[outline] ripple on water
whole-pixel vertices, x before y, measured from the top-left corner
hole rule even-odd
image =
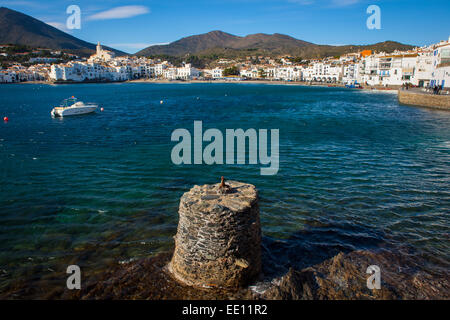
[[[266,253],[272,255],[283,270],[291,265],[301,267],[318,263],[340,251],[386,247],[402,244],[414,247],[415,254],[430,257],[426,269],[440,268],[450,261],[449,238],[450,184],[450,114],[399,106],[395,95],[330,88],[223,84],[207,85],[98,84],[94,85],[40,86],[38,92],[35,85],[0,87],[0,108],[2,113],[15,115],[15,121],[0,127],[0,163],[3,169],[0,175],[0,267],[9,277],[0,277],[0,288],[4,288],[12,278],[34,279],[48,276],[48,269],[61,270],[70,263],[79,263],[91,270],[103,270],[110,264],[150,255],[171,248],[176,230],[180,195],[195,184],[214,183],[222,176],[255,184],[260,192],[260,207]],[[185,128],[193,132],[193,120],[202,120],[205,128],[251,128],[280,129],[280,170],[277,176],[260,176],[259,166],[174,166],[169,157],[173,146],[169,136],[175,128]],[[74,93],[85,101],[95,101],[107,107],[104,112],[84,117],[53,119],[49,118],[49,106]]]

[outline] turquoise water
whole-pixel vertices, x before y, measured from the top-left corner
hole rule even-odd
[[[241,84],[133,84],[40,85],[0,85],[0,115],[9,117],[10,121],[0,125],[0,290],[16,279],[40,279],[73,263],[93,272],[120,261],[146,256],[171,248],[176,230],[178,198],[195,184],[218,183],[221,176],[255,184],[260,192],[260,207],[266,253],[277,257],[281,264],[303,266],[318,262],[338,252],[372,248],[405,246],[413,250],[409,253],[425,258],[427,269],[448,271],[450,210],[450,113],[398,105],[396,94],[367,92],[336,88]],[[193,132],[193,120],[202,120],[204,128],[231,128],[280,129],[280,170],[276,176],[260,176],[260,165],[173,165],[170,158],[171,149],[176,144],[169,140],[173,130],[183,127]],[[98,102],[105,110],[94,114],[62,119],[51,119],[50,111],[59,101],[73,95],[86,102]]]

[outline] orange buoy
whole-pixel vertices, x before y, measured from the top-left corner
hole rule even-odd
[[[5,116],[3,119],[6,123],[7,122],[9,121],[9,118]]]
[[[101,111],[102,111],[103,113],[104,109],[102,106],[100,110]]]

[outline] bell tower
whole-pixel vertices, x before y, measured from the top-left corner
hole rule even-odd
[[[98,56],[102,51],[102,47],[99,41],[96,47],[96,52]]]

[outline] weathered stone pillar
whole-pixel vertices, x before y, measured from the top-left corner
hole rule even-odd
[[[203,287],[222,287],[226,288],[244,286],[257,277],[261,271],[261,232],[257,189],[252,185],[229,180],[225,185],[222,177],[222,184],[195,186],[181,197],[179,211],[179,221],[177,233],[175,237],[175,251],[169,266],[169,270],[177,280],[189,285]]]

